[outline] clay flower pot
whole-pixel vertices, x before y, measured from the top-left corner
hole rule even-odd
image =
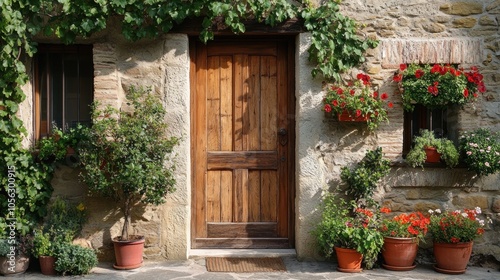
[[[441,154],[437,152],[436,148],[432,147],[425,147],[424,150],[426,154],[426,162],[429,163],[439,163],[441,158]]]
[[[362,271],[361,267],[362,259],[362,255],[354,249],[349,249],[345,248],[335,247],[335,251],[337,256],[338,265],[337,270],[341,272],[354,273]]]
[[[434,252],[434,256],[436,260],[436,264],[434,267],[435,270],[441,273],[452,274],[461,274],[465,273],[467,265],[469,261],[471,255],[473,243],[471,240],[471,242],[455,243],[434,243],[433,246]]]
[[[143,235],[135,238],[131,236],[132,240],[120,240],[118,237],[113,239],[116,262],[113,266],[114,268],[123,270],[130,269],[134,269],[142,266],[143,262],[143,252],[145,239]]]
[[[344,110],[343,112],[338,114],[337,116],[339,121],[344,122],[367,122],[370,116],[369,114],[366,115],[356,116],[355,113],[351,114],[348,111]]]
[[[417,254],[418,247],[417,238],[406,238],[388,237],[384,237],[384,243],[382,249],[382,255],[384,260],[383,267],[389,270],[402,271],[406,271],[414,269],[416,266],[414,262]]]
[[[52,256],[39,256],[39,261],[40,265],[41,273],[45,275],[56,275],[55,266],[56,258]]]

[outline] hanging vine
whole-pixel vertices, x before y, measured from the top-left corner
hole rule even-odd
[[[315,64],[312,77],[321,76],[326,80],[339,79],[341,73],[359,64],[364,61],[364,53],[367,49],[376,47],[377,41],[359,36],[356,22],[340,13],[340,0],[328,0],[317,8],[309,1],[264,0],[130,0],[1,0],[0,5],[1,10],[0,25],[0,131],[2,138],[0,145],[0,181],[3,187],[0,198],[0,210],[8,207],[8,181],[9,167],[15,166],[18,197],[23,204],[16,209],[18,228],[29,228],[29,219],[34,219],[44,216],[44,206],[51,193],[50,180],[52,172],[50,167],[35,161],[29,152],[21,146],[22,138],[26,133],[21,120],[17,116],[19,105],[26,97],[20,87],[28,81],[24,62],[20,59],[24,56],[32,57],[36,50],[33,37],[38,34],[57,36],[62,42],[69,44],[79,37],[88,37],[97,32],[105,29],[109,19],[119,20],[122,24],[122,33],[125,38],[133,41],[143,38],[154,38],[171,30],[175,25],[196,17],[203,18],[200,39],[205,42],[214,38],[213,27],[215,21],[222,19],[223,24],[233,32],[239,34],[245,32],[244,21],[253,20],[273,26],[288,19],[298,18],[303,21],[305,29],[311,33],[311,44],[309,48],[309,60]],[[0,218],[0,229],[6,225],[5,218]]]

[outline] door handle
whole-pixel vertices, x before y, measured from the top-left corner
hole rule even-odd
[[[278,132],[279,136],[279,141],[282,146],[285,146],[287,144],[288,140],[287,134],[288,134],[287,130],[284,128],[280,128]]]

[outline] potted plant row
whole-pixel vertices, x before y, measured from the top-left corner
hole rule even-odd
[[[366,122],[369,130],[373,130],[377,128],[381,122],[388,121],[387,109],[393,107],[393,103],[388,100],[388,94],[384,92],[379,94],[378,91],[372,89],[371,77],[367,74],[359,73],[354,80],[346,81],[339,84],[328,84],[325,89],[326,93],[323,102],[322,110],[328,115],[342,121]]]

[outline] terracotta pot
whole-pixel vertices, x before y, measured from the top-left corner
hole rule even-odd
[[[335,249],[337,257],[338,265],[337,270],[343,272],[354,273],[359,272],[363,269],[361,269],[362,258],[362,254],[353,249],[351,249],[335,247]]]
[[[425,152],[427,157],[426,158],[426,162],[429,163],[439,163],[441,158],[441,154],[437,152],[436,148],[432,147],[424,147]]]
[[[22,255],[18,255],[13,259],[12,260],[8,257],[4,256],[0,257],[0,274],[3,275],[8,275],[19,274],[23,273],[28,269],[29,265],[29,260],[30,260],[29,256]]]
[[[403,271],[413,270],[416,266],[414,263],[417,253],[418,247],[417,238],[404,238],[388,237],[384,237],[384,243],[382,249],[382,255],[384,260],[383,267],[390,270]]]
[[[436,260],[435,270],[442,273],[451,274],[461,274],[465,272],[468,263],[471,255],[473,243],[471,240],[471,242],[455,243],[457,244],[449,243],[434,243],[433,246],[434,252],[434,256]]]
[[[52,256],[39,256],[39,260],[41,271],[42,274],[47,275],[54,275],[56,274],[55,267],[56,258]]]
[[[350,114],[348,111],[343,111],[342,113],[337,115],[339,121],[343,121],[360,122],[365,122],[369,119],[370,115],[371,114],[368,114],[364,116],[360,116],[356,117],[355,113]]]
[[[117,269],[133,269],[142,266],[143,260],[143,252],[145,239],[144,236],[139,236],[135,237],[131,237],[131,240],[126,241],[122,241],[119,236],[113,239],[116,262],[113,267]]]

